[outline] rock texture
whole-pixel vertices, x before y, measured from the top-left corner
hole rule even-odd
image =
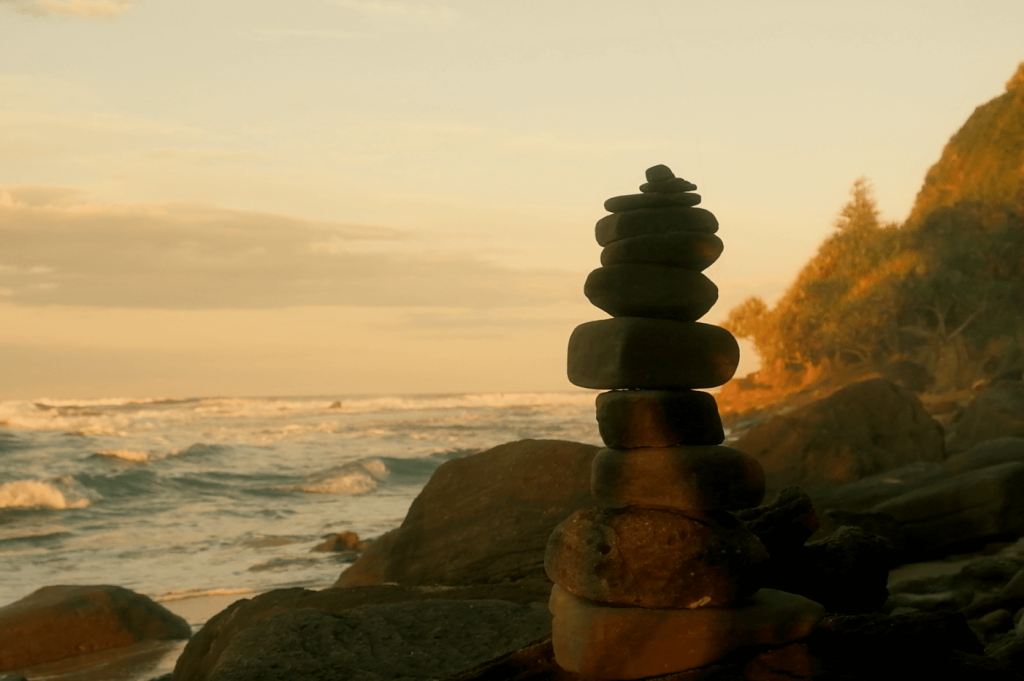
[[[714,395],[699,391],[672,391],[617,390],[599,394],[596,400],[597,420],[602,439],[608,448],[623,449],[646,447],[669,447],[685,443],[689,445],[718,445],[724,441],[724,432]]]
[[[870,379],[844,388],[822,400],[771,419],[750,429],[733,446],[757,457],[764,468],[770,493],[796,484],[809,492],[849,482],[918,462],[941,462],[944,456],[944,434],[941,426],[926,412],[919,399],[912,393],[884,379]]]
[[[192,632],[187,622],[145,596],[117,586],[97,585],[93,586],[53,586],[43,587],[22,599],[0,609],[0,671],[25,667],[74,656],[128,645],[145,640],[188,639]]]
[[[1006,437],[1024,437],[1024,381],[1002,380],[994,383],[977,395],[968,405],[958,422],[950,444],[950,450],[954,452],[964,451],[983,441]]]
[[[558,523],[575,510],[594,503],[589,484],[590,469],[598,447],[556,440],[526,440],[506,444],[477,454],[443,463],[412,504],[402,525],[369,545],[358,561],[341,574],[335,586],[357,586],[390,582],[406,585],[450,585],[483,583],[543,576],[543,555],[547,537]]]

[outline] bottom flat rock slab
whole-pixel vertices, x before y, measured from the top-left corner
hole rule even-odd
[[[611,607],[576,597],[555,584],[548,607],[553,615],[553,643],[556,661],[564,669],[591,679],[636,679],[702,667],[720,659],[735,649],[750,645],[776,645],[806,637],[824,616],[825,610],[821,605],[801,596],[769,589],[760,589],[745,603],[734,608],[662,609]]]

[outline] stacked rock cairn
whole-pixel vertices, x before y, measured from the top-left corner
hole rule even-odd
[[[611,198],[603,204],[611,214],[596,222],[596,238],[603,248],[600,267],[590,274],[583,290],[590,301],[613,318],[581,324],[573,331],[568,347],[568,377],[576,386],[605,390],[596,399],[598,428],[606,446],[594,458],[590,485],[600,506],[581,509],[562,522],[549,537],[544,566],[554,585],[550,599],[555,657],[561,668],[595,679],[636,679],[706,666],[742,646],[785,643],[808,635],[825,613],[821,605],[800,596],[758,587],[768,553],[762,543],[730,511],[757,506],[763,499],[765,483],[762,467],[754,457],[723,445],[723,428],[714,396],[700,390],[722,385],[735,374],[740,352],[734,337],[722,328],[697,322],[717,301],[718,287],[701,272],[717,260],[723,249],[715,216],[700,207],[696,187],[661,165],[648,169],[641,193]]]

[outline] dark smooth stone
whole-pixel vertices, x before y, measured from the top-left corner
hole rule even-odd
[[[645,317],[695,321],[708,312],[718,299],[718,287],[703,274],[680,268],[648,264],[623,264],[599,268],[591,272],[585,283],[584,294],[595,306],[616,317]]]
[[[607,199],[604,203],[605,210],[614,213],[645,208],[683,206],[694,206],[701,202],[701,195],[693,193],[642,193],[614,197]]]
[[[594,459],[591,478],[592,492],[598,500],[610,505],[630,505],[676,509],[681,511],[726,509],[733,510],[755,507],[763,500],[765,485],[764,472],[756,458],[738,450],[718,445],[621,449],[601,449]]]
[[[595,234],[597,241],[601,247],[622,239],[647,235],[683,231],[690,232],[713,233],[718,231],[719,224],[714,215],[705,209],[688,207],[672,207],[668,208],[645,209],[615,214],[604,217],[596,223]]]
[[[601,264],[605,266],[642,263],[667,265],[700,272],[715,262],[724,250],[722,240],[714,234],[679,231],[627,238],[612,242],[605,247],[601,254]]]
[[[645,179],[649,182],[664,182],[676,179],[673,171],[664,164],[660,164],[648,168],[645,172]]]
[[[724,442],[724,431],[714,395],[698,391],[667,391],[619,390],[600,394],[596,399],[597,419],[600,433],[605,444],[609,448],[626,449],[640,447],[666,447],[678,445],[716,445]]]
[[[697,189],[696,185],[681,178],[670,178],[672,179],[655,182],[647,182],[640,186],[641,193],[669,193],[688,192]]]
[[[719,327],[701,323],[631,317],[621,317],[584,323],[574,330],[569,340],[567,373],[570,381],[580,387],[605,390],[629,388],[663,390],[711,388],[726,383],[735,373],[739,359],[739,347],[734,337],[727,331]]]
[[[613,508],[591,508],[578,510],[556,527],[549,540],[545,554],[545,570],[552,581],[576,596],[599,602],[651,608],[682,608],[727,607],[752,594],[760,586],[760,572],[768,558],[766,549],[752,532],[727,512],[693,512],[686,515],[665,510],[639,507]]]

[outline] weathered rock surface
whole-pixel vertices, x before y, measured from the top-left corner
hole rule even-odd
[[[771,556],[780,557],[790,554],[803,548],[807,540],[819,529],[819,518],[808,495],[798,487],[790,487],[782,490],[771,503],[753,508],[741,510],[735,514],[762,542]]]
[[[545,568],[550,579],[571,593],[593,601],[651,608],[691,608],[727,606],[751,594],[761,586],[761,568],[769,556],[760,541],[728,512],[693,513],[688,515],[641,507],[620,508],[583,508],[561,523],[551,535],[545,556]]]
[[[740,509],[757,506],[764,497],[764,474],[759,463],[751,456],[727,446],[697,446],[621,449],[602,449],[594,459],[591,480],[593,495],[602,503],[612,505],[633,505],[685,510]]]
[[[713,234],[718,231],[719,224],[714,215],[705,209],[680,207],[637,210],[605,216],[596,223],[595,234],[598,245],[605,246],[621,239],[648,235],[682,231],[697,232]]]
[[[809,492],[853,481],[919,461],[938,462],[943,459],[943,429],[924,409],[919,399],[907,390],[883,379],[870,379],[844,388],[824,399],[769,420],[752,428],[732,446],[757,456],[765,470],[769,493],[796,484]]]
[[[671,192],[666,193],[655,192],[618,196],[607,199],[604,203],[604,208],[609,212],[615,213],[640,209],[683,206],[690,207],[700,203],[701,198],[700,194]]]
[[[618,390],[599,394],[596,399],[597,420],[602,439],[608,448],[626,449],[640,447],[666,447],[678,445],[717,445],[724,441],[724,432],[714,395],[698,391],[668,391]]]
[[[0,609],[0,670],[17,669],[82,654],[124,646],[146,640],[188,639],[192,632],[187,622],[145,596],[117,586],[97,585],[93,586],[50,586],[41,588],[22,599]]]
[[[613,316],[620,317],[645,317],[671,319],[689,322],[695,321],[708,312],[718,299],[718,288],[713,282],[701,273],[677,267],[651,264],[620,264],[595,269],[589,275],[584,286],[584,294],[595,306]]]
[[[453,601],[464,603],[503,601],[523,606],[547,603],[551,584],[544,578],[508,584],[481,585],[465,587],[402,587],[395,585],[382,585],[313,591],[299,588],[281,589],[238,601],[214,617],[191,639],[177,662],[174,678],[178,681],[204,681],[212,677],[222,664],[222,658],[235,637],[248,629],[262,627],[264,622],[280,614],[295,611],[342,613],[354,608],[403,603],[412,611],[417,607],[439,601]],[[535,622],[528,617],[522,621],[526,628],[509,627],[508,634],[514,638],[534,630]],[[423,633],[440,636],[444,633],[424,620]],[[265,635],[265,631],[252,636],[258,641]],[[234,648],[233,658],[238,655],[239,645]],[[339,640],[337,645],[345,647],[345,641]],[[302,655],[301,646],[293,654]],[[505,620],[507,626],[513,624],[513,620]],[[281,650],[285,657],[289,654],[287,650]],[[496,650],[490,657],[500,654]]]
[[[575,596],[556,585],[552,591],[550,607],[554,620],[552,644],[556,660],[564,669],[592,679],[634,679],[697,668],[719,660],[731,651],[744,646],[785,643],[808,635],[826,612],[820,605],[800,596],[767,589],[760,590],[745,603],[735,608],[706,608],[675,610],[604,606]]]
[[[962,615],[916,612],[892,617],[881,614],[825,617],[807,637],[780,647],[754,647],[741,649],[706,667],[659,677],[659,681],[781,681],[785,679],[828,679],[832,681],[904,681],[917,678],[983,681],[1015,681],[1019,678],[1008,662],[980,655],[982,651]],[[445,681],[579,681],[585,677],[562,670],[555,661],[551,639],[545,638],[522,649],[450,678]],[[1024,637],[1021,644],[1018,649],[1024,652]]]
[[[724,250],[724,244],[718,236],[706,233],[677,231],[661,234],[656,234],[626,238],[610,243],[603,249],[600,257],[602,266],[632,263],[658,264],[683,268],[699,272],[704,270],[716,261]]]
[[[978,394],[967,405],[957,424],[950,441],[950,451],[954,452],[966,450],[982,441],[1005,437],[1024,437],[1024,382],[1011,380],[1001,380],[994,383]]]
[[[569,340],[568,357],[568,379],[577,386],[596,389],[626,389],[683,390],[715,387],[728,381],[735,372],[739,359],[739,346],[729,332],[718,327],[697,322],[681,322],[672,320],[621,317],[584,323],[575,328]]]
[[[459,585],[543,577],[543,557],[547,539],[554,527],[575,510],[596,503],[590,491],[590,470],[597,447],[571,442],[551,440],[522,440],[441,464],[411,506],[401,526],[370,544],[358,561],[342,574],[334,586],[354,586],[392,582],[405,585]]]
[[[501,601],[479,600],[475,601],[435,601],[366,605],[336,612],[313,609],[292,610],[278,613],[238,633],[225,647],[208,679],[212,681],[292,681],[318,679],[352,679],[358,681],[401,679],[435,679],[466,670],[494,657],[516,650],[550,630],[551,617],[543,604],[522,605]]]

